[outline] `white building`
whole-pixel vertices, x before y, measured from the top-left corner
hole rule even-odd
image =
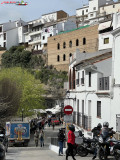
[[[111,33],[111,32],[113,29],[113,25],[111,19],[110,21],[106,21],[102,23],[100,23],[98,28],[99,36],[99,46],[98,44],[99,48],[97,49],[102,50],[112,48],[113,42],[113,37]]]
[[[106,5],[101,6],[100,9],[100,14],[103,15],[107,15],[115,13],[120,12],[120,2],[113,2],[113,1],[110,3],[106,3]]]
[[[18,28],[26,24],[27,23],[21,20],[19,20],[17,21],[12,22],[10,21],[6,23],[1,24],[0,27],[0,46],[2,47],[6,47],[4,48],[8,49],[12,46],[17,45],[20,43],[19,39],[21,35],[21,37],[22,39],[22,34],[20,35],[19,33],[18,35]]]
[[[120,106],[119,108],[120,104],[120,74],[119,70],[120,58],[120,13],[116,13],[118,14],[114,14],[113,19],[113,29],[114,29],[112,33],[114,39],[113,40],[112,58],[112,76],[111,83],[112,81],[111,91],[112,107],[111,106],[112,111],[111,124],[116,124],[116,128],[115,129],[120,132]]]
[[[75,29],[76,28],[76,24],[73,19],[74,18],[66,18],[68,19],[64,18],[66,19],[60,19],[59,21],[53,22],[55,21],[51,22],[47,22],[43,24],[44,23],[38,22],[40,23],[29,24],[29,33],[30,39],[28,43],[31,48],[35,50],[41,50],[45,48],[46,46],[47,48],[48,37],[54,36],[55,35],[59,33],[60,32],[66,31],[71,29]]]

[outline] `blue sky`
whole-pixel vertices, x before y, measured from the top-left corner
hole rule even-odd
[[[22,1],[20,0],[0,0],[0,19],[0,23],[8,22],[10,20],[15,21],[13,20],[23,19],[24,21],[28,21],[40,18],[42,14],[44,14],[52,12],[59,10],[63,10],[67,12],[70,15],[75,15],[76,11],[76,9],[82,7],[84,3],[85,4],[88,4],[88,0],[24,0],[24,2],[28,2],[28,5],[26,6],[18,6],[14,4],[1,4],[4,1]],[[118,0],[114,0],[116,1]]]

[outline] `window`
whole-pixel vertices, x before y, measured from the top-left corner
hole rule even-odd
[[[4,33],[4,40],[6,40],[6,33]]]
[[[109,42],[109,38],[105,38],[104,40],[104,44],[108,44]]]
[[[58,51],[60,48],[60,44],[58,42],[57,47]]]
[[[72,45],[72,41],[69,42],[69,46],[71,49]]]
[[[79,40],[77,38],[76,42],[76,46],[79,46]]]
[[[82,71],[82,73],[81,84],[84,85],[84,71]]]
[[[82,15],[84,15],[84,10],[82,10]]]
[[[101,118],[101,101],[97,101],[97,117]]]
[[[53,34],[50,34],[50,38],[52,35]]]
[[[43,36],[43,40],[45,40],[45,36]]]
[[[84,100],[82,100],[82,114],[84,114]]]
[[[87,44],[86,43],[86,38],[83,38],[83,45]]]
[[[38,44],[36,47],[37,51],[38,49]]]
[[[89,72],[89,87],[91,87],[91,72]]]
[[[0,27],[0,32],[2,32],[2,27]]]
[[[78,72],[76,81],[76,85],[79,85],[79,72]]]
[[[58,54],[57,59],[58,63],[60,60],[60,56]]]
[[[63,57],[63,61],[66,61],[66,55],[64,53]]]
[[[6,47],[6,42],[4,42],[3,46]]]
[[[91,17],[93,17],[93,14],[90,14]]]
[[[113,8],[115,8],[115,5],[113,5]]]
[[[72,57],[72,53],[71,54],[70,52],[69,57]]]
[[[93,7],[93,10],[96,10],[96,7]]]
[[[64,41],[63,46],[64,50],[66,47],[66,43]]]
[[[86,12],[88,12],[88,9],[86,9]]]

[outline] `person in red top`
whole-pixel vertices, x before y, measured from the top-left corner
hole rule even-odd
[[[71,125],[69,126],[68,139],[67,143],[68,147],[66,153],[66,160],[68,160],[68,156],[71,155],[73,159],[74,160],[76,160],[73,154],[73,149],[75,142],[75,134],[74,133],[75,129],[74,125]]]

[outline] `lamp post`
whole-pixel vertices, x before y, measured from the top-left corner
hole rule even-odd
[[[22,123],[23,121],[23,113],[24,109],[22,107]]]

